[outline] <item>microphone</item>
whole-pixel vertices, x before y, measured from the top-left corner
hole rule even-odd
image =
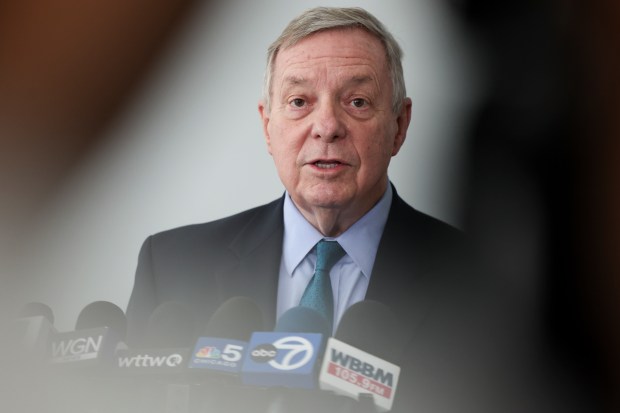
[[[117,378],[124,379],[129,390],[124,402],[124,408],[130,407],[127,411],[163,412],[174,411],[171,405],[176,402],[177,398],[172,398],[169,394],[176,385],[185,385],[185,367],[187,363],[191,343],[195,335],[195,325],[193,313],[189,310],[187,306],[179,302],[169,301],[157,306],[149,318],[139,347],[125,348],[117,350],[115,357],[115,371]]]
[[[202,371],[206,372],[215,371],[237,375],[240,372],[243,358],[253,331],[261,331],[264,327],[262,312],[256,303],[247,297],[233,297],[222,304],[209,320],[205,330],[205,335],[196,341],[188,367],[195,372]]]
[[[56,332],[54,325],[54,315],[49,306],[38,302],[27,303],[13,314],[6,324],[0,323],[0,383],[0,411],[45,411],[47,407],[45,401],[48,390],[48,374],[47,368],[48,348],[51,338]]]
[[[126,330],[126,319],[123,311],[115,304],[105,301],[97,301],[86,306],[80,313],[76,322],[76,331],[57,333],[52,337],[50,349],[50,364],[55,365],[80,366],[105,365],[111,361],[118,344],[125,338]]]
[[[252,333],[264,329],[263,313],[254,301],[246,297],[233,297],[222,304],[210,318],[202,336],[197,339],[189,360],[188,369],[189,384],[176,384],[168,386],[167,412],[174,413],[201,411],[219,411],[228,412],[261,411],[267,396],[263,390],[244,386],[239,383],[239,374]]]
[[[331,331],[329,324],[324,316],[312,309],[305,307],[294,307],[282,315],[276,325],[275,331],[289,335],[293,333],[318,333],[321,337],[320,343],[314,347],[317,349],[317,359],[311,363],[310,374],[304,378],[312,384],[308,386],[294,386],[288,385],[276,392],[270,403],[265,411],[271,413],[283,413],[293,411],[300,413],[307,413],[319,411],[336,411],[344,413],[351,412],[359,412],[358,407],[352,399],[320,390],[317,385],[318,367],[321,363],[326,343]]]
[[[318,333],[328,337],[329,333],[328,321],[318,312],[308,307],[297,306],[290,309],[281,315],[281,316],[278,320],[274,330],[276,332],[297,332]]]
[[[366,411],[387,411],[392,408],[401,368],[393,363],[398,360],[404,349],[406,343],[403,329],[398,321],[396,315],[385,305],[376,301],[365,300],[352,305],[343,316],[334,338],[329,338],[319,377],[319,385],[321,389],[333,391],[334,393],[365,401]],[[368,404],[369,394],[374,400],[374,406]]]
[[[329,326],[324,317],[311,309],[303,307],[294,307],[283,314],[277,324],[274,332],[256,332],[252,335],[242,370],[242,380],[244,384],[268,387],[280,387],[312,389],[316,387],[316,371],[317,361],[322,350],[325,337],[329,337]]]
[[[54,317],[53,312],[49,306],[45,304],[37,302],[32,302],[23,306],[18,315],[19,318],[24,318],[40,316],[44,317],[50,324],[54,324]]]
[[[23,306],[19,312],[17,317],[11,324],[9,332],[9,337],[11,346],[10,351],[20,356],[20,359],[27,360],[31,364],[38,364],[45,360],[50,339],[57,332],[53,326],[54,320],[53,312],[50,307],[45,304],[37,302],[32,302]]]
[[[190,344],[194,336],[195,326],[193,315],[186,306],[179,302],[169,301],[161,304],[157,307],[148,319],[143,341],[144,347],[119,349],[115,355],[116,366],[120,371],[130,375],[141,374],[162,374],[166,375],[182,373],[187,362]]]
[[[392,309],[383,303],[372,300],[364,300],[350,306],[344,314],[334,336],[339,340],[350,344],[364,351],[386,360],[396,363],[401,359],[407,343],[406,329]]]
[[[96,301],[88,305],[80,312],[76,321],[75,330],[82,330],[103,327],[107,327],[112,331],[120,338],[125,339],[127,328],[127,322],[123,311],[119,307],[112,303],[104,301]]]
[[[105,301],[96,301],[85,306],[76,318],[75,331],[58,333],[51,339],[49,362],[55,375],[49,377],[49,389],[45,401],[47,405],[55,407],[57,411],[89,411],[99,409],[99,411],[114,411],[124,404],[124,400],[126,384],[111,376],[115,351],[121,346],[126,334],[126,320],[124,312],[115,304]]]

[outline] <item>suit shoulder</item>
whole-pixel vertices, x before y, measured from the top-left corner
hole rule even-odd
[[[398,197],[396,197],[391,211],[393,222],[399,229],[403,233],[411,236],[410,231],[414,231],[423,238],[440,242],[458,243],[464,242],[465,236],[463,231],[443,221],[417,210]]]
[[[252,223],[261,219],[267,214],[271,214],[278,209],[282,199],[278,199],[267,204],[255,207],[227,217],[204,223],[192,224],[174,228],[157,233],[149,237],[152,244],[161,247],[174,245],[177,247],[183,245],[190,249],[201,247],[205,244],[211,244],[217,246],[227,246],[233,241],[239,232]]]

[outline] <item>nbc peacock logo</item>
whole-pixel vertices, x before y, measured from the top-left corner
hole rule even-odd
[[[221,357],[221,350],[214,346],[207,346],[200,348],[198,352],[194,355],[198,358],[205,359],[220,359]]]

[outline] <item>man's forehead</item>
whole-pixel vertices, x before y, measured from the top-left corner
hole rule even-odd
[[[274,76],[279,79],[278,84],[289,86],[303,85],[313,81],[322,73],[349,83],[360,84],[377,82],[388,70],[383,44],[376,37],[361,29],[353,30],[332,30],[316,33],[302,40],[291,47],[281,50],[276,57],[274,64]]]
[[[329,61],[347,60],[347,62],[353,63],[357,60],[361,63],[365,62],[377,65],[387,64],[385,48],[383,44],[377,37],[363,29],[354,28],[346,29],[330,29],[311,34],[292,45],[280,49],[275,57],[275,68],[296,64],[301,65],[306,61],[323,59]]]

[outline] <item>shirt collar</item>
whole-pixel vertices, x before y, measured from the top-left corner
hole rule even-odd
[[[378,247],[389,212],[392,200],[392,190],[391,185],[388,181],[387,189],[377,204],[342,234],[335,238],[325,237],[305,219],[293,202],[287,192],[285,196],[283,215],[284,221],[283,260],[286,269],[290,275],[316,244],[320,240],[324,238],[338,241],[347,254],[361,270],[368,279],[371,274]]]

